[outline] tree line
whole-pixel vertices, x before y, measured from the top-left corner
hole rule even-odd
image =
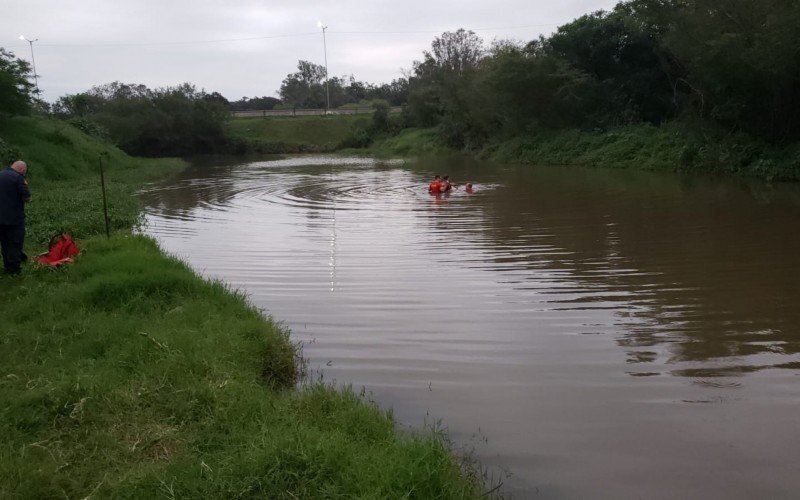
[[[133,84],[111,83],[59,99],[51,111],[94,133],[107,135],[130,153],[144,155],[176,155],[225,151],[229,145],[223,126],[231,110],[290,108],[325,108],[329,95],[331,107],[379,101],[405,107],[400,126],[435,127],[450,147],[479,148],[490,142],[545,131],[572,129],[599,130],[628,125],[679,122],[685,127],[710,126],[725,133],[745,134],[769,143],[784,144],[800,140],[800,12],[800,1],[786,0],[628,0],[610,10],[589,13],[557,28],[551,35],[524,42],[497,39],[488,45],[472,31],[444,32],[402,78],[379,85],[358,81],[351,75],[326,79],[325,67],[299,60],[296,71],[286,75],[276,97],[252,97],[230,102],[217,92],[208,93],[188,84],[158,89]],[[30,65],[0,48],[0,115],[28,112],[34,106],[45,107],[32,92]]]
[[[800,1],[784,0],[634,0],[623,2],[611,10],[590,13],[558,28],[552,35],[527,42],[496,41],[488,46],[472,31],[459,30],[438,36],[420,61],[415,61],[408,82],[407,122],[415,126],[437,126],[448,145],[464,148],[478,147],[491,140],[517,136],[544,130],[579,129],[593,130],[639,123],[661,124],[673,120],[700,121],[730,132],[742,132],[773,143],[800,140],[800,13]]]
[[[399,106],[406,102],[408,87],[408,80],[404,78],[396,79],[389,83],[377,85],[356,80],[353,76],[332,77],[326,82],[326,68],[308,61],[300,60],[297,66],[297,71],[286,76],[282,82],[279,92],[284,107],[297,108],[326,108],[328,99],[330,99],[330,108],[336,108],[349,104],[355,104],[374,101],[384,101],[393,106]]]
[[[67,120],[88,133],[109,138],[122,149],[130,154],[142,156],[180,156],[196,154],[223,153],[228,150],[228,140],[224,126],[230,114],[228,101],[217,92],[207,93],[187,83],[172,87],[150,89],[144,85],[114,82],[94,87],[86,92],[61,97],[52,107],[52,114]]]
[[[352,76],[330,78],[326,87],[324,67],[307,61],[298,61],[298,71],[290,74],[283,80],[279,93],[280,97],[247,97],[231,102],[217,92],[207,92],[187,83],[171,87],[151,89],[144,85],[115,82],[96,86],[86,91],[63,96],[51,105],[37,99],[32,83],[31,65],[0,48],[0,120],[13,115],[27,114],[36,109],[67,121],[89,134],[110,140],[129,154],[141,156],[180,156],[248,151],[248,145],[227,134],[225,125],[232,111],[281,107],[296,108],[325,108],[329,92],[332,108],[348,104],[377,105],[381,112],[378,122],[383,127],[386,102],[396,105],[404,103],[407,87],[407,80],[399,79],[387,84],[375,85],[359,81]]]

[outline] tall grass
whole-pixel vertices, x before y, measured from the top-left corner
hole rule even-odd
[[[391,415],[349,390],[337,390],[317,382],[295,390],[298,362],[288,332],[251,306],[242,295],[219,283],[198,278],[184,263],[164,255],[153,240],[124,231],[136,220],[136,203],[130,197],[143,181],[177,168],[179,161],[137,161],[64,125],[40,119],[19,119],[0,132],[4,140],[21,149],[31,164],[32,201],[28,227],[36,244],[55,227],[65,226],[80,236],[81,254],[74,265],[56,270],[27,266],[20,277],[0,276],[0,367],[0,498],[110,497],[157,498],[478,498],[478,478],[464,474],[442,433],[412,434],[398,433]],[[113,188],[110,192],[117,233],[109,239],[99,235],[94,155],[108,152]],[[55,130],[69,139],[54,143],[45,138]]]

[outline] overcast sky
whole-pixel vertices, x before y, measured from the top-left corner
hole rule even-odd
[[[401,0],[396,2],[347,0],[0,0],[0,46],[13,51],[18,56],[30,61],[30,45],[18,39],[20,34],[39,41],[34,43],[36,67],[44,100],[52,101],[65,94],[84,91],[95,85],[116,81],[157,87],[189,82],[210,92],[216,90],[232,101],[247,96],[276,95],[283,77],[294,71],[299,58],[323,64],[323,39],[316,20],[327,23],[327,50],[330,75],[353,75],[359,80],[379,84],[400,77],[440,33],[462,27],[475,30],[487,43],[496,38],[529,41],[585,13],[614,7],[616,0],[511,0],[505,1]]]

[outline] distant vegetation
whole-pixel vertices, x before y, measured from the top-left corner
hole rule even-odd
[[[86,92],[62,97],[52,106],[55,115],[72,121],[75,125],[89,133],[106,134],[122,149],[130,154],[141,156],[182,156],[186,155],[223,152],[227,150],[227,139],[224,134],[224,124],[229,116],[228,102],[221,95],[197,90],[194,86],[189,84],[157,89],[150,89],[143,85],[135,85],[116,82],[95,87]]]
[[[588,130],[640,123],[658,124],[686,117],[698,117],[731,132],[744,132],[769,141],[800,140],[800,62],[795,51],[800,44],[800,3],[778,0],[721,2],[709,0],[635,0],[618,4],[612,11],[591,13],[557,29],[554,34],[526,43],[499,41],[486,48],[476,34],[462,30],[437,37],[422,61],[415,62],[411,79],[408,112],[418,126],[440,124],[443,134],[454,147],[481,143],[491,136],[512,136],[544,129],[578,128]]]
[[[491,155],[503,151],[502,158],[524,161],[574,160],[591,157],[600,164],[632,165],[616,154],[648,135],[648,141],[667,140],[667,134],[653,132],[669,124],[670,144],[649,143],[648,151],[669,150],[672,168],[744,174],[775,179],[800,179],[800,58],[796,57],[800,39],[800,3],[781,0],[746,1],[684,0],[629,0],[608,11],[593,12],[564,25],[550,35],[530,41],[495,40],[488,46],[472,31],[443,32],[403,78],[379,86],[359,81],[352,76],[331,77],[326,91],[324,66],[299,60],[296,71],[284,77],[278,97],[252,97],[230,102],[216,92],[197,91],[191,84],[152,90],[140,85],[113,83],[60,99],[52,110],[91,134],[106,135],[128,153],[152,156],[226,152],[297,151],[279,145],[310,143],[303,137],[288,140],[259,136],[254,143],[238,126],[226,127],[230,110],[289,108],[325,108],[329,92],[332,108],[362,104],[376,107],[376,119],[357,122],[337,147],[368,147],[407,128],[435,130],[442,144],[450,148]],[[27,64],[4,51],[0,55],[0,100],[6,113],[26,113],[34,103]],[[629,137],[612,156],[585,155],[583,150],[570,151],[569,144],[587,146],[623,136]],[[402,117],[382,118],[384,105],[403,105]],[[556,139],[563,132],[568,137],[586,136],[576,142]],[[654,157],[646,165],[666,164]]]
[[[233,111],[267,110],[271,110],[281,103],[281,100],[274,97],[262,96],[264,97],[255,97],[251,98],[243,97],[237,101],[229,102],[230,109]]]
[[[279,92],[284,106],[294,108],[327,108],[326,91],[330,98],[330,108],[337,108],[344,105],[365,101],[383,100],[394,106],[403,105],[406,100],[408,81],[404,78],[397,79],[388,84],[374,85],[355,80],[354,76],[344,77],[330,77],[326,88],[325,75],[325,67],[306,61],[298,61],[297,72],[289,74],[283,81]]]
[[[563,130],[598,135],[623,127],[680,123],[684,163],[696,166],[695,159],[705,157],[700,167],[719,166],[759,175],[761,169],[778,178],[800,178],[800,158],[791,145],[800,140],[800,59],[796,56],[800,40],[800,3],[779,0],[747,1],[680,0],[636,0],[619,3],[613,10],[590,13],[558,28],[552,35],[525,43],[498,40],[487,48],[473,32],[461,30],[437,37],[421,61],[415,61],[409,83],[406,124],[418,127],[435,127],[446,144],[457,149],[478,150],[496,147],[505,140],[534,143]],[[717,147],[719,141],[732,143],[730,147]],[[771,154],[780,160],[764,159],[763,154]],[[772,170],[771,162],[781,167]]]

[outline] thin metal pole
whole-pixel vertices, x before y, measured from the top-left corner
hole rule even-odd
[[[33,40],[26,40],[29,42],[31,53],[33,71],[37,96],[38,97],[40,96],[40,92],[38,84],[38,77],[36,72],[36,68],[34,55],[33,42],[38,41],[38,39]]]
[[[326,100],[327,104],[326,111],[330,111],[330,99],[329,95],[328,72],[327,54],[326,41],[326,32],[327,26],[322,26],[323,35],[324,53],[326,84]]]
[[[100,172],[102,193],[103,201],[103,209],[104,215],[105,227],[107,238],[110,237],[109,220],[107,206],[106,190],[104,177],[103,160],[104,154],[100,154],[99,157]]]

